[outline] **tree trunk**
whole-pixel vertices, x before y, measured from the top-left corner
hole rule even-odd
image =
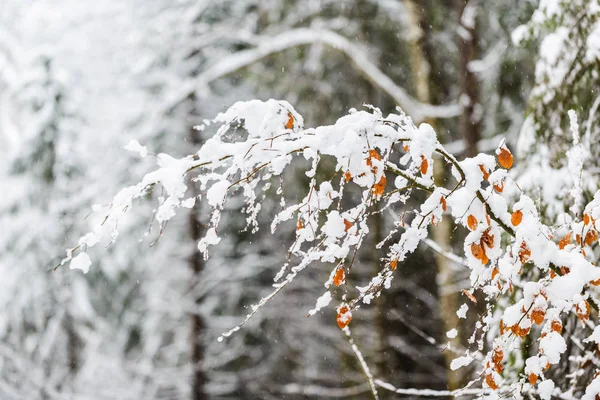
[[[461,102],[464,106],[464,108],[460,123],[462,135],[466,146],[465,156],[472,157],[478,154],[477,144],[481,138],[481,116],[478,111],[480,98],[479,83],[475,74],[469,70],[469,62],[477,59],[479,51],[478,46],[477,21],[476,16],[478,4],[476,0],[455,0],[456,8],[459,20],[459,33],[458,44],[460,61],[458,73],[460,77],[461,91]]]
[[[406,0],[405,4],[408,11],[410,24],[409,30],[409,43],[411,63],[414,76],[414,83],[418,100],[425,103],[432,103],[432,99],[430,83],[431,79],[430,63],[424,50],[427,45],[426,34],[429,24],[420,9],[416,0]],[[449,260],[436,252],[437,282],[440,312],[440,317],[443,322],[444,332],[458,327],[459,320],[456,314],[459,302],[457,292],[446,290],[454,284],[453,272]],[[449,250],[451,246],[452,223],[446,216],[436,225],[432,225],[432,238],[443,250]],[[457,389],[460,385],[461,378],[456,371],[452,371],[449,367],[454,356],[451,351],[444,352],[447,369],[447,384],[450,389]],[[441,186],[446,179],[447,172],[442,161],[438,160],[434,164],[434,179],[436,184]],[[430,119],[424,122],[431,124],[435,129],[437,124],[436,120]],[[459,342],[458,336],[450,341],[455,348]],[[437,128],[439,138],[442,139],[441,134]]]
[[[192,379],[192,400],[206,400],[208,397],[205,391],[206,379],[203,363],[205,350],[203,342],[203,337],[205,329],[205,322],[197,307],[195,311],[191,316],[191,361],[193,370]],[[193,253],[190,258],[189,264],[192,272],[191,283],[191,293],[195,293],[200,281],[200,276],[204,268],[205,262],[202,255],[195,246],[203,235],[204,230],[200,222],[201,212],[199,200],[190,211],[189,218],[189,230],[193,243]],[[199,133],[190,128],[189,139],[190,143],[195,146],[199,146],[200,142]],[[197,184],[190,181],[189,185],[194,196],[199,196]],[[201,298],[195,298],[195,304],[197,305],[201,302]]]

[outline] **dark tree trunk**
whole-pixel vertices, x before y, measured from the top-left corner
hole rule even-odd
[[[192,381],[192,400],[206,400],[208,397],[205,391],[206,381],[206,377],[204,369],[204,358],[205,350],[203,340],[206,326],[203,318],[196,307],[195,311],[191,316],[191,361],[193,370]],[[191,281],[191,292],[194,296],[200,281],[200,276],[205,266],[205,262],[202,255],[195,247],[198,242],[204,234],[204,229],[201,224],[200,219],[201,215],[200,202],[197,202],[194,207],[190,210],[189,219],[189,230],[191,238],[194,244],[193,253],[190,258],[190,266],[192,274]],[[198,132],[190,128],[189,139],[193,146],[199,147],[201,141]],[[197,184],[190,181],[189,185],[194,196],[199,196]],[[200,305],[201,299],[200,297],[195,298],[195,305]]]
[[[479,115],[477,110],[480,99],[480,92],[479,83],[475,74],[469,70],[469,63],[477,59],[479,55],[476,10],[472,9],[478,7],[477,0],[455,0],[456,8],[459,21],[459,28],[458,43],[460,62],[458,71],[460,78],[462,96],[461,101],[465,107],[460,122],[462,135],[465,142],[466,149],[464,155],[468,157],[472,157],[478,154],[477,144],[481,138],[481,115]],[[476,14],[472,17],[467,17],[472,12]]]

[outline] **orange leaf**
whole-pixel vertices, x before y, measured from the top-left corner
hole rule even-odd
[[[303,228],[303,224],[301,219],[298,219],[297,226],[297,230],[299,230]]]
[[[469,215],[467,219],[467,223],[468,227],[472,230],[476,230],[478,223],[477,219],[472,215]]]
[[[525,263],[528,261],[531,255],[531,252],[525,242],[522,242],[520,247],[519,256],[520,261],[524,264]]]
[[[495,348],[492,355],[492,363],[497,364],[501,362],[502,362],[504,355],[502,349],[498,347],[499,348]]]
[[[381,160],[381,156],[379,155],[378,151],[374,149],[370,149],[368,155],[366,162],[367,166],[371,167],[373,166],[372,159]],[[373,169],[372,167],[372,172],[376,173],[377,169],[375,166]]]
[[[379,153],[376,149],[370,149],[369,152],[369,158],[375,158],[375,159],[380,161],[382,159]]]
[[[528,379],[531,385],[535,385],[538,379],[538,375],[531,373],[530,375],[529,373]]]
[[[586,299],[585,301],[584,299],[584,305],[585,309],[583,311],[577,304],[575,308],[577,316],[581,319],[580,320],[584,322],[589,319],[590,313],[590,308],[589,304]]]
[[[422,159],[420,167],[420,171],[424,176],[427,172],[428,168],[428,162],[426,158],[422,155],[421,154],[421,159]]]
[[[342,266],[338,266],[335,272],[333,282],[335,286],[339,286],[344,282],[345,278],[345,271],[343,267]]]
[[[529,334],[530,330],[530,328],[526,328],[524,329],[519,327],[519,330],[518,335],[522,338],[523,338]]]
[[[598,233],[594,230],[590,230],[586,235],[585,240],[585,244],[591,246],[597,239],[598,241]]]
[[[481,257],[481,261],[484,265],[488,263],[489,262],[489,258],[487,256],[485,252],[483,252],[483,256]]]
[[[506,147],[502,147],[499,152],[498,155],[498,161],[501,166],[506,169],[510,169],[512,167],[514,159],[511,153]]]
[[[555,320],[551,322],[551,330],[555,332],[562,333],[562,323],[559,321]]]
[[[474,303],[477,304],[477,298],[476,300],[475,296],[465,289],[463,289],[462,292],[466,297]]]
[[[511,217],[511,222],[513,226],[517,226],[522,222],[523,214],[521,210],[514,211]]]
[[[491,228],[487,228],[483,233],[481,238],[481,242],[482,246],[484,244],[489,248],[493,248],[494,246],[494,236],[489,233]]]
[[[480,259],[483,258],[484,251],[482,247],[478,244],[474,242],[474,243],[471,244],[471,251],[473,255],[476,259]]]
[[[349,182],[352,178],[352,176],[349,171],[346,171],[344,175],[345,181],[345,182]]]
[[[340,328],[341,329],[345,328],[351,321],[352,318],[352,314],[349,309],[345,304],[338,309],[336,320],[337,323]]]
[[[346,219],[344,219],[345,231],[346,232],[352,228],[354,224]]]
[[[390,268],[394,271],[396,270],[398,262],[398,259],[395,259],[391,260],[390,264]]]
[[[405,152],[409,152],[410,147],[408,146],[410,145],[407,144],[403,145],[403,149]]]
[[[493,280],[499,273],[499,271],[497,267],[494,267],[494,269],[492,271],[491,279]]]
[[[531,318],[535,324],[536,323],[537,325],[541,325],[544,319],[545,315],[545,311],[544,311],[541,309],[534,309],[531,314]]]
[[[590,221],[590,218],[588,214],[584,214],[583,220],[584,224],[584,225],[588,225]]]
[[[504,356],[503,352],[501,348],[495,348],[492,355],[492,362],[497,373],[502,373],[504,366],[503,368],[502,361]]]
[[[379,182],[374,185],[372,190],[376,197],[382,196],[385,190],[386,183],[386,179],[385,175],[383,175],[380,180]]]
[[[569,232],[564,238],[559,241],[559,249],[563,249],[570,243],[571,237],[572,232]]]
[[[500,182],[502,183],[500,185],[494,184],[493,186],[495,190],[499,193],[502,193],[504,188],[504,182]]]
[[[288,129],[292,129],[294,124],[294,120],[293,116],[289,111],[288,113],[288,120],[285,126],[287,130]]]
[[[487,374],[485,378],[485,380],[488,386],[493,390],[494,390],[498,389],[498,386],[493,377],[492,374]]]
[[[440,203],[442,207],[442,209],[445,213],[447,209],[447,207],[446,198],[443,196],[441,197],[440,198]]]
[[[485,180],[487,181],[489,177],[490,174],[489,173],[486,169],[484,165],[480,164],[479,167],[482,173]]]

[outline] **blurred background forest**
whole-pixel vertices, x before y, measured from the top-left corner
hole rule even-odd
[[[330,270],[316,264],[234,336],[220,343],[215,338],[245,318],[249,306],[269,292],[275,275],[283,263],[296,226],[285,227],[272,237],[268,219],[280,205],[265,200],[262,231],[247,231],[233,201],[221,224],[228,233],[205,263],[195,249],[207,216],[200,205],[170,222],[165,237],[148,221],[153,202],[142,203],[123,231],[121,243],[108,248],[87,274],[62,268],[51,271],[94,218],[92,206],[100,208],[122,187],[138,180],[151,166],[122,148],[133,138],[154,151],[182,156],[194,152],[205,136],[193,128],[238,100],[275,98],[289,101],[304,116],[307,127],[332,123],[350,109],[373,103],[386,114],[399,105],[416,120],[432,124],[449,150],[460,157],[495,149],[501,137],[516,145],[535,79],[536,42],[515,47],[510,34],[532,16],[537,0],[474,1],[454,0],[97,0],[0,0],[0,333],[0,399],[247,399],[370,398],[369,387],[331,308],[306,319]],[[469,380],[469,370],[451,372],[446,365],[467,342],[474,314],[459,323],[456,311],[464,300],[460,290],[467,287],[468,269],[424,247],[398,268],[401,277],[371,305],[356,313],[352,324],[355,339],[376,377],[402,388],[456,389]],[[362,285],[379,270],[380,251],[367,245],[359,254],[351,285]],[[432,232],[435,241],[446,250],[463,235],[445,221]],[[383,236],[395,218],[382,213],[370,229]],[[288,195],[295,187],[306,176],[288,176]],[[445,332],[460,327],[449,348]],[[436,179],[445,180],[444,170],[436,171]],[[382,390],[382,399],[399,396]]]

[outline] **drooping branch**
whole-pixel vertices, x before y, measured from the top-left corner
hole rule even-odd
[[[325,28],[297,28],[272,36],[257,39],[258,44],[255,48],[238,52],[223,59],[203,72],[199,77],[186,85],[168,102],[167,109],[171,109],[197,90],[202,90],[212,82],[253,64],[269,56],[295,47],[319,43],[326,45],[342,53],[350,59],[359,72],[375,86],[391,97],[401,108],[417,122],[421,122],[426,118],[451,118],[462,114],[462,107],[457,104],[453,104],[437,106],[420,102],[409,95],[406,90],[397,84],[374,64],[370,60],[364,50],[341,35]]]

